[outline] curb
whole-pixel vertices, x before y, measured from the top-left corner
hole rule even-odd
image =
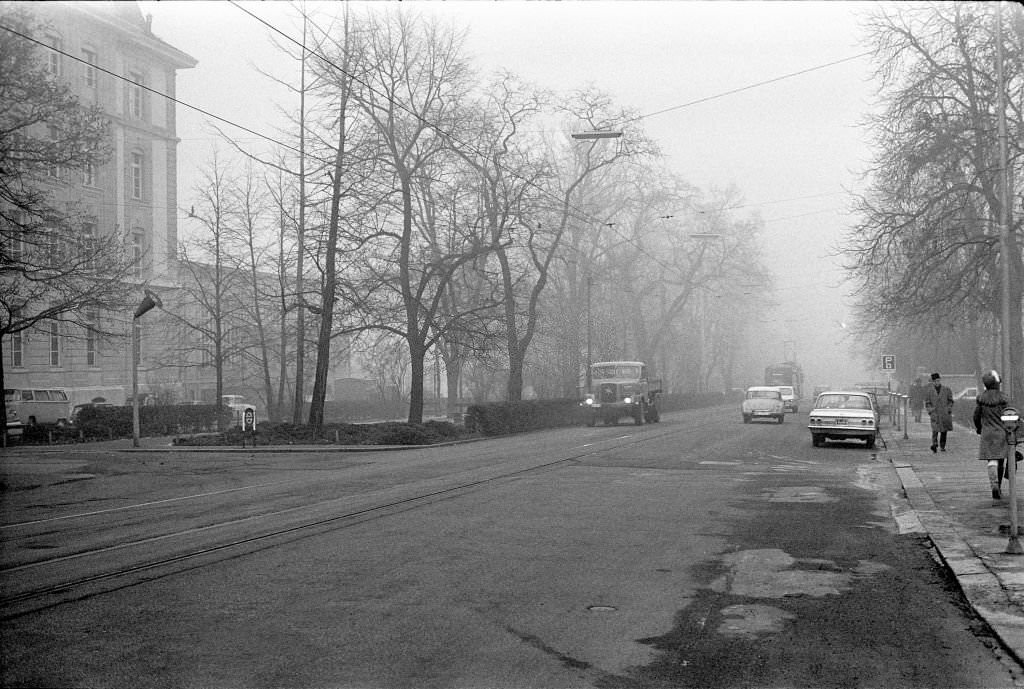
[[[937,507],[927,489],[917,476],[912,466],[894,461],[890,458],[906,497],[924,534],[928,537],[942,563],[956,578],[959,587],[972,609],[989,627],[1004,649],[1019,664],[1024,665],[1024,617],[999,578],[976,553],[960,534],[956,523]]]

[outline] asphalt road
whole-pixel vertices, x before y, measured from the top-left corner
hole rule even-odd
[[[530,687],[1022,687],[1020,670],[1002,653],[918,536],[896,534],[891,510],[905,508],[892,465],[859,442],[812,449],[803,413],[782,424],[743,424],[736,409],[667,414],[659,425],[568,429],[424,450],[361,453],[143,454],[75,449],[51,452],[19,449],[0,456],[3,477],[0,627],[2,686],[165,687],[525,688]]]

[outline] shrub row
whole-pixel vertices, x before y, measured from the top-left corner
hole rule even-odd
[[[218,407],[214,405],[162,405],[160,406],[142,406],[139,411],[141,435],[167,435],[175,433],[190,433],[216,430]],[[97,439],[102,440],[132,436],[132,408],[128,406],[117,406],[113,407],[86,407],[80,411],[74,431],[86,439]],[[232,417],[230,410],[219,408],[225,424],[229,423]]]
[[[325,424],[317,434],[310,426],[287,423],[258,423],[255,438],[245,436],[239,428],[233,428],[221,433],[176,438],[173,444],[184,446],[240,446],[244,443],[260,445],[332,445],[426,445],[455,440],[465,435],[465,431],[446,421],[430,421],[420,424],[412,424],[401,422],[387,422],[372,424]]]
[[[583,424],[585,419],[584,412],[575,399],[551,399],[547,400],[528,400],[513,402],[475,404],[468,406],[465,417],[465,424],[467,431],[492,436],[542,429]]]
[[[533,400],[469,405],[464,422],[468,431],[490,436],[501,435],[548,428],[582,425],[586,423],[587,415],[576,399],[557,399],[553,400]],[[680,394],[659,395],[657,403],[659,411],[664,412],[711,407],[742,398],[721,393]]]

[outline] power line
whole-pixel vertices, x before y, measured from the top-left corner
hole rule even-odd
[[[638,116],[624,121],[623,124],[639,121],[695,105],[700,104],[784,80],[858,59],[872,54],[872,51],[866,51],[855,55],[793,72],[709,96],[701,98],[681,104]]]
[[[6,31],[23,39],[116,78],[221,122],[294,152],[300,152],[297,147],[226,118],[99,66],[4,25],[0,25]],[[347,72],[325,56],[318,53],[232,0],[231,4],[268,28],[324,62],[416,118],[424,124],[447,138],[479,155],[484,155],[481,151],[452,135],[388,95],[376,89],[370,84]],[[791,73],[651,113],[624,120],[626,124],[737,93],[856,59],[870,53],[856,55]],[[512,170],[502,168],[507,173],[522,180],[542,193],[552,198],[572,212],[572,216],[581,221],[595,223],[601,221],[585,210],[566,201],[534,182],[523,177]],[[669,267],[658,258],[650,254],[631,237],[625,235],[613,229],[614,233],[664,267]],[[745,204],[719,209],[727,210],[784,201],[770,201],[759,204]],[[830,194],[822,194],[796,198],[811,198]],[[310,20],[323,33],[323,29]]]
[[[165,93],[104,68],[98,65],[88,62],[84,59],[49,45],[39,40],[7,26],[0,24],[1,28],[16,36],[88,66],[98,71],[136,86],[175,103],[196,111],[221,122],[225,123],[261,138],[286,148],[298,151],[295,147],[220,116],[202,108],[180,100]]]

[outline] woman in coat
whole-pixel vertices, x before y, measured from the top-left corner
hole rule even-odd
[[[1001,417],[1008,404],[1008,400],[1000,390],[1000,379],[997,371],[993,370],[981,376],[985,390],[978,396],[973,416],[973,420],[976,431],[980,436],[978,459],[986,461],[993,499],[1001,499],[1001,479],[1005,473],[1004,467],[1007,448],[1006,432]]]
[[[946,451],[947,432],[953,430],[952,412],[953,408],[953,395],[951,389],[946,386],[942,385],[940,373],[931,373],[931,381],[932,385],[928,387],[925,399],[925,407],[929,415],[931,423],[931,450],[934,454],[938,446],[942,451]]]

